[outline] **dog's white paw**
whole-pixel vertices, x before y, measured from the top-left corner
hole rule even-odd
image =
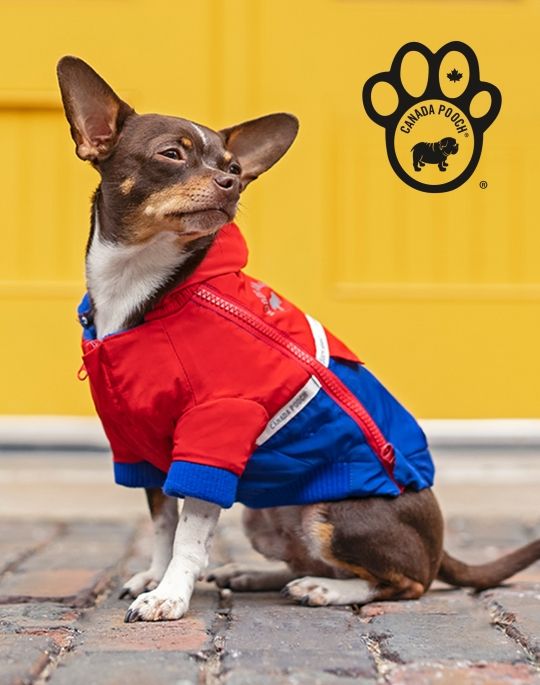
[[[138,597],[141,593],[155,589],[161,580],[161,576],[158,576],[151,568],[149,570],[137,573],[128,580],[123,586],[119,594],[119,598],[121,599],[128,596],[134,598]]]
[[[375,587],[367,581],[359,578],[337,579],[321,577],[311,577],[307,576],[288,583],[282,590],[283,595],[291,598],[295,601],[308,606],[346,605],[351,604],[365,604],[372,601],[376,593]]]
[[[180,596],[173,596],[157,589],[140,595],[130,606],[125,615],[125,622],[148,621],[155,621],[176,620],[181,618],[187,611],[189,605],[189,601]]]
[[[340,595],[333,586],[335,582],[331,579],[307,576],[290,582],[282,590],[283,595],[290,598],[299,603],[310,606],[324,606],[339,603]]]

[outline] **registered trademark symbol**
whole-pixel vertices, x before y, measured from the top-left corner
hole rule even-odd
[[[465,132],[464,137],[469,137],[469,135],[470,134],[466,133]]]
[[[481,189],[486,189],[488,187],[488,183],[485,181],[480,181],[479,185]]]

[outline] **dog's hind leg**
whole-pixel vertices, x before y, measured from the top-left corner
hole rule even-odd
[[[303,529],[312,554],[330,566],[333,572],[327,576],[311,575],[290,582],[282,593],[298,602],[314,606],[332,604],[364,603],[381,600],[418,598],[426,591],[437,573],[442,555],[442,518],[435,499],[429,489],[418,492],[406,492],[397,498],[369,498],[329,503],[305,510]]]
[[[393,599],[416,599],[424,593],[425,589],[421,584],[403,577],[398,585],[388,585],[380,584],[359,578],[338,579],[332,578],[307,576],[288,583],[282,590],[282,594],[302,604],[310,606],[344,605],[353,604],[366,604],[373,601],[379,601]]]
[[[134,598],[143,592],[154,589],[160,582],[167,568],[172,557],[173,542],[178,520],[178,502],[177,498],[167,496],[159,488],[146,488],[146,494],[153,525],[153,549],[150,567],[145,571],[139,572],[129,579],[123,586],[119,596],[121,598],[128,596]]]
[[[271,561],[233,562],[212,570],[206,579],[214,582],[221,588],[230,588],[236,591],[265,591],[280,590],[288,583],[307,574],[316,575],[332,574],[332,568],[319,559],[313,558],[307,545],[307,540],[303,532],[303,519],[317,511],[320,505],[280,507],[254,510],[247,508],[243,510],[243,521],[244,529],[254,549]]]
[[[215,582],[219,588],[229,588],[236,591],[267,591],[280,590],[288,583],[298,577],[298,573],[293,572],[285,563],[280,562],[274,563],[250,564],[233,562],[212,570],[207,576],[206,580]]]

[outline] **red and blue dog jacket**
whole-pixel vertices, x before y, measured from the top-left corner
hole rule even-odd
[[[164,296],[137,327],[98,339],[88,316],[89,303],[87,295],[78,310],[83,328],[83,360],[90,380],[93,399],[112,448],[116,483],[132,487],[162,487],[166,494],[179,497],[192,496],[228,507],[237,501],[256,508],[379,495],[396,496],[406,488],[418,490],[433,485],[433,466],[424,434],[415,420],[341,342],[316,321],[265,285],[242,272],[247,260],[247,246],[236,224],[225,224],[198,268],[186,281]]]

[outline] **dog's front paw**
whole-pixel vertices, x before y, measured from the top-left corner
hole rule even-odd
[[[334,583],[331,579],[307,576],[306,577],[294,580],[286,585],[281,592],[283,596],[288,597],[301,604],[311,606],[325,606],[339,602],[339,593],[332,587]]]
[[[137,573],[128,580],[123,586],[119,594],[120,599],[127,597],[135,598],[139,596],[141,593],[153,590],[157,587],[162,578],[155,573],[150,568],[149,570]]]
[[[157,589],[140,595],[130,606],[125,615],[125,622],[148,621],[155,621],[176,620],[181,618],[187,611],[189,604],[189,600],[172,593],[166,593]]]

